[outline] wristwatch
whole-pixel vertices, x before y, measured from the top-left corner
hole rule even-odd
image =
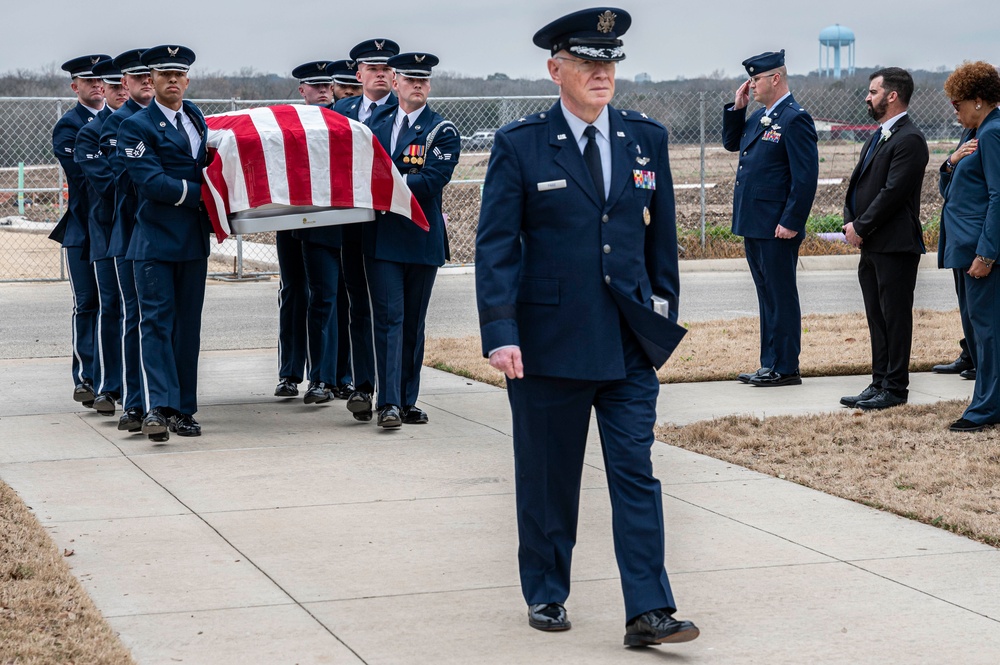
[[[989,268],[993,268],[992,267],[995,262],[995,259],[990,259],[979,255],[975,257]]]
[[[949,156],[945,161],[944,165],[943,165],[947,172],[950,173],[954,171],[955,167],[955,166],[951,161]]]

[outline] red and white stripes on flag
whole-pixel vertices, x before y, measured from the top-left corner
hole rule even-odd
[[[270,204],[343,208],[362,208],[393,212],[408,218],[425,231],[430,227],[417,202],[389,157],[367,126],[320,106],[280,105],[207,116],[209,163],[205,169],[202,196],[218,240],[222,241],[232,233],[227,218],[231,214]]]

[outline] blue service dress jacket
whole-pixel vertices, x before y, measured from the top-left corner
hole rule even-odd
[[[360,94],[356,96],[344,98],[330,105],[331,109],[350,119],[357,121],[359,117],[360,104],[363,98]],[[386,107],[395,107],[398,103],[398,99],[396,95],[390,92],[389,97],[386,103],[378,106],[375,112],[384,111]],[[377,118],[373,115],[368,118],[367,125],[371,125],[372,120]]]
[[[48,237],[60,243],[65,247],[88,247],[88,214],[89,206],[85,176],[82,170],[74,159],[76,137],[82,127],[93,121],[97,114],[79,102],[58,120],[53,129],[53,149],[56,157],[65,172],[69,198],[66,212]]]
[[[125,120],[144,108],[129,98],[122,106],[106,119],[101,130],[100,143],[101,152],[107,156],[109,165],[115,178],[115,198],[113,223],[109,241],[108,256],[125,257],[135,223],[135,215],[138,203],[136,190],[127,171],[124,160],[117,151],[117,138],[120,127]]]
[[[451,178],[460,156],[461,139],[455,126],[432,110],[430,106],[425,106],[415,122],[398,137],[395,151],[390,156],[398,171],[405,176],[407,185],[416,198],[430,226],[429,232],[423,231],[409,219],[394,213],[379,214],[374,222],[363,225],[364,253],[368,256],[389,261],[439,266],[445,264],[447,242],[445,225],[442,213],[442,191]],[[372,131],[382,146],[390,147],[397,108],[386,105],[378,110],[372,121]]]
[[[723,115],[723,144],[726,150],[740,153],[734,190],[733,234],[749,238],[773,239],[778,224],[802,235],[815,197],[818,181],[818,158],[817,135],[813,121],[809,114],[789,95],[767,116],[769,120],[762,122],[766,109],[762,107],[746,116],[746,107],[734,111],[732,103],[726,105]]]
[[[977,150],[960,160],[951,174],[942,172],[940,179],[941,192],[944,199],[939,247],[939,262],[944,268],[968,269],[977,255],[990,259],[1000,259],[1000,111],[994,109],[985,118],[973,137],[978,139]],[[967,133],[962,142],[973,136]]]
[[[602,205],[559,102],[549,110],[523,118],[498,130],[488,166],[476,243],[476,281],[483,354],[508,344],[520,346],[525,374],[596,381],[617,380],[626,376],[623,354],[622,320],[630,327],[654,367],[662,366],[685,332],[676,322],[679,290],[674,197],[668,154],[668,132],[660,123],[639,113],[608,108],[612,156],[610,193]],[[666,318],[653,310],[653,294],[670,304]]]
[[[77,135],[74,153],[74,159],[83,171],[86,179],[89,205],[88,216],[88,232],[90,240],[90,262],[109,257],[108,249],[113,220],[115,191],[115,178],[106,155],[100,148],[100,137],[104,123],[113,114],[111,108],[106,106],[93,120],[81,129]]]
[[[209,235],[211,228],[207,213],[201,203],[202,168],[206,165],[206,149],[207,127],[203,114],[193,103],[184,100],[183,109],[202,135],[197,157],[193,156],[180,134],[154,103],[125,120],[119,129],[117,149],[139,194],[136,224],[126,258],[132,260],[187,261],[208,258],[210,251]]]

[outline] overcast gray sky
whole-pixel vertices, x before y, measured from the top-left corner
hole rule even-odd
[[[234,73],[247,66],[259,72],[288,75],[294,66],[310,60],[346,58],[352,45],[374,36],[396,40],[404,51],[426,51],[440,56],[440,69],[477,77],[500,71],[514,77],[545,77],[545,52],[530,43],[535,30],[564,13],[597,5],[569,0],[498,0],[491,2],[452,0],[181,0],[177,2],[102,0],[19,0],[3,3],[3,35],[0,39],[0,71],[43,68],[83,54],[102,52],[114,55],[127,49],[179,42],[197,52],[195,70]],[[878,4],[865,0],[831,0],[823,3],[716,0],[634,0],[617,4],[631,13],[634,23],[624,38],[627,59],[618,66],[619,77],[630,78],[643,71],[655,79],[694,78],[723,69],[728,76],[738,75],[743,58],[768,50],[786,49],[786,63],[792,74],[805,74],[819,65],[819,30],[837,22],[852,29],[857,37],[856,62],[857,66],[895,65],[913,69],[951,68],[966,59],[1000,61],[1000,4],[995,0],[915,0]]]

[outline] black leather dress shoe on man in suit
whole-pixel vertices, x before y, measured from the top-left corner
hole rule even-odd
[[[873,384],[869,384],[860,394],[852,396],[845,396],[840,399],[840,404],[849,407],[854,407],[861,401],[873,398],[880,392],[880,389]]]
[[[772,370],[766,374],[752,377],[749,381],[750,385],[761,387],[772,387],[792,385],[800,385],[802,382],[801,377],[799,372],[782,374]]]
[[[960,373],[961,378],[974,381],[976,380],[977,372],[975,367],[971,367],[971,368],[964,370]]]
[[[960,418],[954,422],[949,426],[949,430],[953,432],[963,432],[968,433],[981,431],[988,426],[985,424],[978,424],[964,418]]]
[[[545,603],[543,604],[533,604],[528,606],[528,622],[530,626],[538,630],[549,632],[553,632],[569,630],[572,624],[569,620],[564,606],[560,603]]]
[[[428,415],[422,410],[415,406],[411,406],[405,407],[401,410],[402,421],[405,424],[424,424],[428,423]]]
[[[905,404],[907,403],[907,398],[898,396],[886,390],[880,390],[878,394],[874,397],[857,402],[854,407],[864,410],[875,410],[888,408]]]
[[[200,425],[191,415],[183,414],[179,414],[170,419],[169,430],[176,433],[178,436],[187,437],[194,437],[201,436],[202,431]]]
[[[159,407],[154,407],[146,415],[143,419],[141,427],[142,433],[148,436],[151,441],[158,442],[164,442],[169,439],[168,424],[168,420]]]
[[[377,422],[378,426],[386,429],[399,428],[402,424],[402,420],[399,408],[394,405],[385,405],[379,409],[378,413]]]
[[[752,373],[740,373],[736,379],[745,384],[749,384],[752,378],[756,376],[762,376],[771,372],[771,368],[762,367]]]
[[[673,618],[666,610],[658,609],[646,612],[628,622],[624,639],[624,645],[628,647],[635,647],[654,646],[667,643],[679,643],[686,642],[696,639],[700,634],[699,630],[691,621],[680,621]]]

